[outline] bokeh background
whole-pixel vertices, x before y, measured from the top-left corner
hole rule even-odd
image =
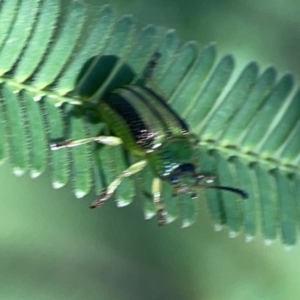
[[[88,205],[93,199],[92,195],[78,201],[72,194],[69,186],[59,190],[51,189],[49,172],[34,181],[28,175],[18,178],[13,176],[8,162],[0,168],[1,195],[0,208],[0,300],[91,300],[95,299],[108,300],[151,300],[155,299],[194,300],[279,300],[300,299],[300,245],[287,252],[278,240],[271,247],[265,247],[261,235],[250,243],[245,243],[243,233],[234,239],[229,239],[227,230],[214,232],[205,204],[202,203],[198,222],[189,229],[180,229],[180,222],[159,229],[155,221],[144,221],[139,199],[126,208],[118,209],[112,201],[95,211],[88,210]],[[118,14],[133,13],[140,26],[151,23],[167,28],[175,28],[182,40],[197,40],[201,48],[212,41],[217,43],[220,54],[231,53],[236,57],[237,68],[241,68],[252,59],[258,61],[262,69],[269,65],[274,65],[280,73],[290,70],[298,82],[300,77],[300,2],[296,0],[254,0],[250,1],[236,0],[227,1],[215,0],[206,1],[196,0],[154,0],[150,1],[134,0],[111,0]],[[96,9],[106,2],[86,0],[86,4]]]

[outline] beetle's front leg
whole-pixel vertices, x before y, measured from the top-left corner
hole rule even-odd
[[[110,146],[114,146],[122,144],[122,140],[120,138],[113,136],[99,136],[95,137],[87,138],[83,139],[73,140],[72,139],[54,143],[51,143],[50,146],[51,150],[57,150],[61,148],[70,147],[74,147],[82,145],[88,143],[93,142],[97,142],[106,145]]]
[[[165,224],[166,220],[166,212],[164,206],[161,202],[161,180],[158,178],[154,178],[152,184],[152,188],[153,202],[157,211],[158,223],[159,226],[163,226]]]
[[[96,208],[100,206],[105,201],[109,199],[120,184],[121,183],[123,178],[128,177],[140,171],[146,166],[147,162],[146,160],[142,160],[130,166],[119,175],[116,179],[112,181],[109,185],[102,193],[97,200],[94,201],[90,206],[90,208]]]

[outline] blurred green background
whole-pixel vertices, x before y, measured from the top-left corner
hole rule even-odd
[[[278,240],[270,247],[264,246],[263,239],[260,235],[251,243],[245,243],[243,233],[234,239],[228,239],[228,231],[214,232],[205,204],[201,203],[199,220],[192,228],[180,229],[180,222],[159,229],[155,221],[144,221],[138,198],[131,206],[117,210],[112,200],[96,211],[89,210],[88,205],[93,199],[92,195],[81,200],[74,199],[69,186],[58,191],[51,188],[49,172],[34,181],[26,175],[20,178],[13,176],[7,163],[0,170],[1,193],[0,212],[0,300],[96,299],[107,300],[129,299],[239,300],[300,299],[300,246],[296,246],[291,252],[286,252]],[[280,74],[289,69],[299,80],[300,70],[300,2],[295,0],[258,0],[246,1],[238,0],[226,1],[172,0],[132,1],[115,0],[111,2],[118,14],[133,13],[141,26],[150,23],[169,28],[176,28],[183,41],[193,39],[198,41],[201,47],[213,41],[217,42],[219,53],[233,53],[239,69],[252,60],[258,61],[262,69],[271,64],[277,67]],[[94,9],[105,3],[101,1],[85,0]]]

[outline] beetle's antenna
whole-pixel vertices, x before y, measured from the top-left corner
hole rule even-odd
[[[229,191],[240,195],[241,197],[242,195],[242,198],[246,199],[248,198],[248,194],[244,191],[243,190],[231,187],[223,186],[206,185],[199,185],[198,183],[197,187],[209,188],[213,188],[218,189]]]
[[[147,80],[151,79],[154,70],[156,66],[161,55],[159,52],[155,52],[152,57],[150,61],[148,63],[143,73],[143,76],[145,80]]]
[[[136,81],[136,84],[141,86],[145,86],[147,82],[151,80],[155,68],[161,55],[159,52],[155,52],[148,63],[141,75]]]

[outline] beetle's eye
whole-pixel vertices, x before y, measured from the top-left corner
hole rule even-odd
[[[194,168],[192,164],[182,164],[180,167],[180,171],[184,173],[185,172],[192,172],[192,173],[194,172]]]

